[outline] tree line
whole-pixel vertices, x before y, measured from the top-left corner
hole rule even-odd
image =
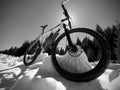
[[[105,38],[107,39],[105,40],[107,40],[110,47],[111,55],[111,61],[116,63],[120,63],[120,23],[118,20],[115,25],[113,25],[110,27],[108,27],[104,29],[100,27],[101,26],[97,24],[96,28],[96,32],[97,32]]]
[[[101,35],[101,36],[107,40],[110,47],[111,55],[111,62],[120,63],[120,23],[118,20],[115,25],[113,25],[110,27],[108,27],[104,29],[98,24],[97,23],[95,31]],[[90,40],[90,39],[86,37],[82,42],[78,39],[80,38],[77,38],[76,44],[82,46],[83,49],[87,55],[89,60],[92,61],[98,60],[100,55],[100,48],[98,44],[94,38],[94,40]],[[0,53],[10,55],[17,56],[21,57],[20,56],[24,55],[25,51],[26,51],[30,44],[34,42],[34,40],[32,41],[26,41],[19,47],[13,47],[13,46],[9,49],[8,49],[1,51],[0,52]],[[56,50],[58,54],[62,55],[65,54],[68,48],[68,47],[67,45],[65,49],[61,48],[61,49],[56,48],[58,49]],[[51,52],[51,47],[48,47],[47,51],[46,51],[50,56]],[[53,35],[55,34],[51,33],[49,37],[49,38]],[[48,39],[47,37],[46,41]]]

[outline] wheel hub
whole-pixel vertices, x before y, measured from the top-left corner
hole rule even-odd
[[[72,47],[68,50],[69,55],[73,56],[74,57],[78,57],[82,52],[83,51],[81,47],[80,46],[76,46],[74,47],[76,48]]]

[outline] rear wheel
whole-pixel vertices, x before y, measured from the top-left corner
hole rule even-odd
[[[26,66],[30,66],[29,65],[33,64],[37,57],[40,53],[41,50],[40,46],[40,42],[38,41],[36,42],[34,42],[29,46],[24,55],[23,61]]]
[[[67,41],[65,33],[64,33],[57,38],[53,46],[52,53],[52,57],[51,55],[53,65],[58,73],[65,78],[72,81],[79,82],[85,82],[90,81],[97,78],[98,77],[106,70],[108,63],[109,65],[110,53],[109,46],[106,40],[100,35],[92,30],[85,28],[75,28],[77,29],[70,30],[69,33],[72,41],[75,47],[75,48],[69,46]],[[77,50],[74,49],[76,48]]]

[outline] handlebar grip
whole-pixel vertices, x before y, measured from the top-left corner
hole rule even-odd
[[[64,5],[65,4],[60,5],[62,6],[64,13],[64,14],[68,19],[69,17],[69,15]]]
[[[63,0],[65,1],[61,2],[63,4],[67,3],[69,0]]]

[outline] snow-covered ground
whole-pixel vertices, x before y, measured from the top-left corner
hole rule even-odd
[[[107,70],[98,78],[92,81],[84,83],[77,83],[70,81],[67,80],[62,77],[57,73],[52,65],[51,58],[51,57],[44,54],[39,56],[36,61],[36,63],[28,67],[25,66],[22,61],[23,57],[14,57],[6,55],[1,54],[0,57],[0,90],[120,90],[120,69],[119,71],[120,65],[118,64],[111,64],[109,65]]]

